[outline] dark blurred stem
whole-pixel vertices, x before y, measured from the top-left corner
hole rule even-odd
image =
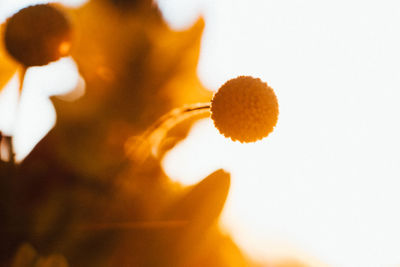
[[[149,155],[152,154],[157,157],[158,155],[160,145],[165,137],[169,131],[179,123],[187,119],[196,115],[207,113],[210,111],[211,103],[207,103],[199,103],[190,105],[186,105],[180,108],[174,109],[164,115],[149,127],[141,136],[137,137],[133,137],[132,140],[128,140],[127,145],[127,153],[129,157],[136,161],[142,162],[146,160]]]
[[[19,81],[18,98],[16,106],[15,117],[16,118],[18,117],[20,102],[26,73],[27,69],[27,67],[23,65],[19,73]],[[13,136],[3,136],[4,142],[4,144],[8,150],[7,155],[8,153],[8,161],[9,163],[14,165],[15,163],[15,154],[13,146],[12,137]]]
[[[1,135],[3,134],[0,131],[0,151],[1,153],[5,153],[5,155],[2,155],[2,160],[0,157],[0,161],[3,160],[11,164],[13,164],[15,163],[15,159],[13,147],[12,142],[12,137],[10,136]]]
[[[24,84],[26,72],[27,72],[27,68],[26,66],[22,66],[22,67],[19,73],[19,92],[18,90],[19,99],[20,99],[22,92]]]
[[[15,164],[15,155],[12,142],[12,137],[10,136],[5,136],[3,137],[6,145],[8,149],[9,163],[13,165]]]

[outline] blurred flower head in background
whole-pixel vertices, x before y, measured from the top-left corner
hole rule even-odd
[[[52,61],[58,60],[61,57],[68,55],[71,45],[71,27],[69,22],[63,13],[50,5],[36,5],[24,8],[7,20],[5,28],[4,41],[7,52],[23,65],[27,67],[32,66],[40,66],[45,65]]]

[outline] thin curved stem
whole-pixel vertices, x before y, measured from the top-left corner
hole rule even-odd
[[[134,137],[128,140],[126,150],[129,157],[137,161],[143,161],[151,154],[155,156],[158,156],[160,145],[167,134],[169,130],[170,130],[179,123],[189,118],[199,114],[208,113],[210,109],[211,103],[199,103],[190,105],[186,105],[182,107],[174,109],[164,115],[149,127],[142,135],[138,137]]]

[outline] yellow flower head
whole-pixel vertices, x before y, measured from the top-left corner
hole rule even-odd
[[[7,20],[4,36],[4,40],[6,48],[9,54],[25,66],[38,66],[45,65],[60,58],[60,57],[65,56],[69,53],[71,42],[71,27],[69,22],[62,12],[50,5],[46,4],[41,4],[24,8]]]
[[[240,76],[226,82],[218,91],[214,96],[211,103],[211,118],[213,119],[215,127],[226,137],[243,142],[254,142],[263,138],[273,131],[278,119],[279,109],[277,99],[273,89],[259,79],[248,76]]]

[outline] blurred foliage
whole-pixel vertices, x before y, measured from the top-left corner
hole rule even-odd
[[[18,248],[17,252],[12,261],[11,266],[14,267],[68,267],[68,264],[66,260],[62,255],[56,254],[51,255],[46,257],[40,257],[35,250],[30,244],[24,243]]]
[[[17,68],[17,64],[11,60],[11,57],[6,53],[5,48],[4,42],[0,42],[0,91],[1,93],[2,89],[15,72],[16,68]],[[0,26],[0,32],[1,36],[3,36],[4,30],[4,24],[3,24],[1,25]]]
[[[158,159],[149,158],[142,164],[127,159],[124,149],[126,139],[141,133],[156,119],[171,109],[189,103],[209,101],[212,94],[202,87],[196,75],[196,70],[204,21],[201,19],[187,31],[179,32],[172,31],[164,22],[157,7],[149,0],[124,1],[120,0],[99,0],[92,1],[77,9],[64,9],[70,18],[73,29],[74,40],[71,53],[86,83],[86,94],[75,102],[65,102],[56,98],[52,99],[57,112],[57,124],[20,165],[0,161],[0,237],[0,266],[7,266],[159,266],[252,266],[229,237],[221,232],[216,223],[229,191],[230,176],[220,169],[192,187],[184,187],[171,181],[162,170]],[[19,66],[6,53],[1,42],[0,47],[0,87],[4,86]],[[192,119],[175,128],[169,136],[171,141],[164,148],[164,152],[187,134]]]

